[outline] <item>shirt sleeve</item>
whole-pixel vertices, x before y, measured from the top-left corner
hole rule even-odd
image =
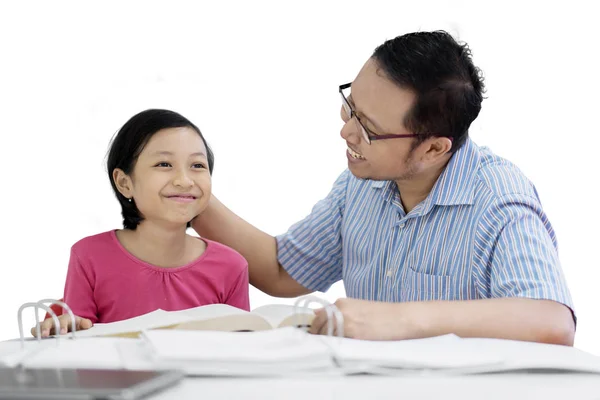
[[[484,215],[476,239],[478,251],[489,254],[488,262],[480,264],[475,277],[483,291],[489,291],[489,297],[520,297],[551,300],[564,304],[573,311],[572,299],[559,261],[557,243],[554,232],[538,200],[525,195],[505,195],[497,200]]]
[[[250,311],[249,296],[249,274],[248,269],[246,264],[242,270],[238,277],[234,282],[225,303],[232,306],[248,311]]]
[[[72,249],[68,269],[64,293],[64,301],[71,309],[75,315],[84,318],[90,319],[92,323],[98,323],[98,311],[94,296],[94,290],[95,280],[93,272],[83,264],[74,249]]]
[[[342,279],[342,224],[346,197],[346,193],[350,172],[347,170],[338,177],[329,194],[314,206],[310,215],[301,221],[295,224],[285,233],[276,237],[278,257],[279,262],[291,277],[309,290],[325,292],[334,283]]]

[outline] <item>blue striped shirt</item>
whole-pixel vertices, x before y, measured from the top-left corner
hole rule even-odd
[[[505,297],[519,297],[553,300],[573,308],[571,297],[559,262],[555,233],[543,210],[534,186],[514,164],[495,155],[488,148],[479,147],[469,139],[452,157],[427,197],[406,215],[402,206],[397,186],[393,181],[378,181],[358,179],[347,170],[338,178],[328,196],[315,205],[310,215],[290,228],[287,233],[277,237],[279,262],[292,277],[310,290],[324,292],[335,282],[343,279],[347,297],[392,302],[439,300],[466,300]]]

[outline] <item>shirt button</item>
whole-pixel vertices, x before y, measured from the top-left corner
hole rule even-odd
[[[404,228],[405,224],[404,222],[401,223],[397,226],[400,228]]]
[[[388,270],[386,273],[386,276],[389,278],[391,278],[393,274],[393,271],[392,270]]]

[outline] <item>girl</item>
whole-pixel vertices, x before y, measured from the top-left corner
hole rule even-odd
[[[184,117],[172,111],[151,109],[133,116],[118,132],[110,147],[107,164],[110,182],[122,209],[124,229],[111,231],[84,238],[72,246],[63,299],[77,316],[77,330],[90,328],[94,323],[107,323],[135,317],[160,308],[169,311],[180,310],[213,303],[224,303],[249,311],[247,262],[239,253],[221,244],[185,234],[188,223],[205,209],[211,195],[211,177],[214,161],[213,153],[198,128]],[[42,336],[52,335],[54,330],[52,319],[47,319],[41,324]],[[62,335],[70,330],[70,320],[67,314],[60,317]]]

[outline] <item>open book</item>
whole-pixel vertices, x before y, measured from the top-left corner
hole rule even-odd
[[[143,336],[150,359],[163,368],[181,369],[190,375],[277,375],[302,372],[322,374],[327,373],[392,375],[428,372],[443,374],[472,374],[517,371],[581,372],[600,374],[600,357],[582,351],[572,347],[510,340],[462,338],[452,334],[428,338],[392,341],[373,341],[314,335],[290,328],[256,332],[241,335],[227,332],[154,330],[144,332]]]
[[[0,342],[0,365],[12,367],[20,365],[29,368],[85,368],[142,370],[179,369],[190,375],[219,376],[287,376],[297,374],[337,375],[342,374],[369,374],[388,375],[421,373],[470,374],[515,371],[572,371],[600,374],[600,358],[572,347],[495,339],[466,339],[451,335],[420,339],[393,341],[371,341],[312,335],[300,329],[287,327],[246,333],[191,330],[154,329],[144,331],[140,339],[109,337],[73,338],[67,337],[26,341],[24,350],[19,341]]]
[[[432,338],[397,341],[371,341],[325,336],[318,336],[290,328],[276,330],[250,333],[242,335],[226,332],[191,332],[154,330],[145,332],[142,336],[155,363],[165,368],[180,369],[191,375],[275,375],[291,373],[319,373],[332,372],[354,374],[365,373],[389,374],[399,371],[406,372],[426,369],[431,370],[456,370],[492,367],[502,363],[502,358],[488,354],[484,351],[470,352],[458,336],[446,335]]]
[[[229,331],[260,331],[292,326],[301,327],[309,327],[314,317],[314,312],[306,308],[296,308],[290,305],[267,305],[259,307],[249,312],[224,304],[212,304],[179,311],[166,311],[159,309],[147,314],[126,320],[103,324],[96,324],[88,330],[77,332],[78,337],[106,336],[129,337],[136,338],[143,330],[158,329],[198,330]]]
[[[158,310],[152,313],[118,323],[99,325],[79,335],[46,339],[0,342],[0,365],[36,368],[97,368],[146,370],[159,369],[181,369],[189,375],[232,376],[278,376],[292,374],[394,374],[421,373],[468,374],[513,371],[575,371],[600,374],[600,358],[571,347],[496,339],[461,338],[452,334],[430,338],[394,341],[370,341],[336,337],[312,335],[293,326],[311,323],[314,314],[312,310],[290,306],[265,306],[250,313],[227,306],[212,305],[183,311],[169,312]],[[118,337],[80,337],[85,336],[133,336],[143,329],[140,340]],[[233,331],[253,331],[245,334]],[[296,309],[303,315],[295,314]]]
[[[372,374],[438,373],[465,374],[513,371],[576,371],[600,374],[600,358],[571,347],[496,339],[462,338],[455,335],[447,335],[430,338],[379,342],[338,337],[312,335],[294,326],[311,325],[315,313],[307,308],[282,305],[264,306],[248,312],[226,305],[212,305],[174,312],[160,310],[132,319],[109,324],[100,324],[78,334],[41,340],[25,340],[23,335],[21,311],[25,306],[38,307],[39,303],[25,303],[18,313],[21,341],[0,342],[0,365],[11,367],[18,366],[33,368],[69,368],[150,369],[181,369],[189,375],[233,376],[282,375],[299,373]],[[247,334],[234,331],[252,331]],[[139,339],[128,338],[141,335]]]

